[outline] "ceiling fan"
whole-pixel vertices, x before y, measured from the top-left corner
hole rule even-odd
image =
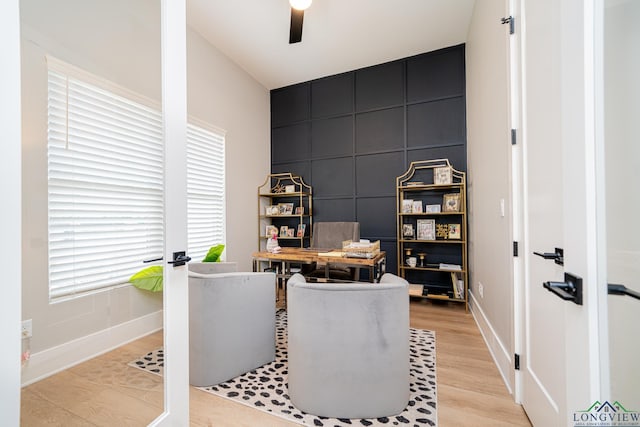
[[[308,8],[311,4],[313,0],[290,0],[291,10],[290,32],[289,39],[289,43],[291,44],[300,42],[302,37],[302,30],[304,14],[304,10]]]

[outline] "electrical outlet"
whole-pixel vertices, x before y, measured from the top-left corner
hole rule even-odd
[[[481,298],[483,298],[483,288],[484,288],[482,283],[480,282],[478,282],[478,292]]]
[[[33,333],[32,328],[32,319],[27,319],[29,320],[24,320],[22,323],[22,329],[21,334],[22,338],[31,338]]]

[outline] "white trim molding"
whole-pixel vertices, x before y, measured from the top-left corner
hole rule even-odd
[[[470,291],[469,298],[471,299],[470,310],[489,351],[510,395],[514,395],[514,385],[510,381],[510,370],[513,369],[513,358],[509,351],[497,334],[495,330],[486,316],[474,294]]]
[[[22,387],[36,382],[90,359],[157,331],[163,329],[163,312],[160,310],[141,317],[68,342],[31,355],[30,359],[23,368],[22,375]]]

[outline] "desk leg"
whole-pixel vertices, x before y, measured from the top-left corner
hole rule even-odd
[[[383,258],[375,265],[371,267],[370,276],[372,278],[371,282],[379,283],[381,276],[385,273],[386,267],[386,260],[387,259]],[[374,273],[374,269],[375,271],[375,276]]]

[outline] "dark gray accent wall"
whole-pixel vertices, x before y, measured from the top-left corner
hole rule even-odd
[[[464,44],[387,63],[277,89],[271,90],[271,161],[273,173],[288,172],[301,175],[306,182],[313,187],[313,221],[360,221],[362,238],[381,241],[381,248],[387,252],[387,271],[396,272],[396,177],[404,173],[412,161],[442,158],[448,158],[456,169],[466,171],[466,133]]]

